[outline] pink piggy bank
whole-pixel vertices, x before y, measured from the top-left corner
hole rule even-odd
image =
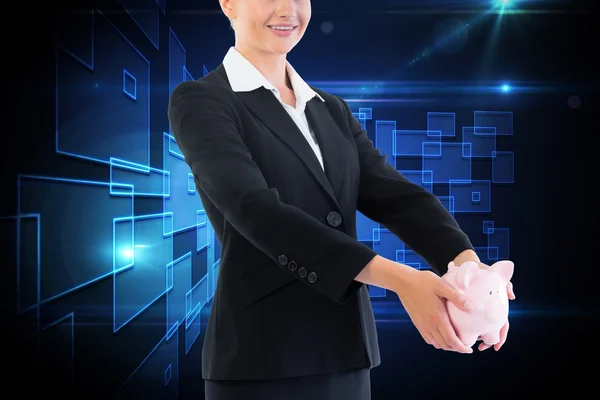
[[[500,340],[500,331],[507,321],[509,309],[508,303],[507,286],[514,272],[514,265],[512,261],[504,260],[495,263],[487,269],[481,269],[476,262],[465,262],[457,268],[452,261],[448,267],[448,272],[441,277],[467,298],[476,308],[468,313],[461,310],[448,300],[446,303],[447,310],[452,324],[459,338],[466,346],[472,347],[478,339],[489,345],[497,344]]]

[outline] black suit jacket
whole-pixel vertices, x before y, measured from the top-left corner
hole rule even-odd
[[[463,250],[473,247],[454,219],[437,198],[401,175],[374,146],[343,100],[313,87],[325,100],[311,99],[306,106],[307,117],[317,137],[324,159],[325,173],[303,135],[273,94],[264,88],[242,93],[232,92],[224,67],[220,66],[200,80],[181,83],[171,94],[168,114],[174,137],[193,173],[197,190],[222,248],[218,280],[203,347],[202,368],[204,379],[238,379],[275,378],[326,373],[379,365],[380,361],[375,322],[367,286],[353,279],[377,253],[356,240],[356,211],[385,226],[413,250],[425,258],[438,273],[444,272],[448,263]]]

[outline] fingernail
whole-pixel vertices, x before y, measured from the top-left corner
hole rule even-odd
[[[464,306],[468,311],[472,311],[474,308],[474,304],[469,301],[465,301]]]

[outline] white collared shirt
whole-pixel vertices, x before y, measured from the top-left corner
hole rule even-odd
[[[289,62],[287,64],[287,72],[293,88],[296,99],[296,107],[292,107],[282,101],[279,91],[240,53],[233,47],[231,47],[223,60],[223,64],[231,86],[234,92],[242,92],[251,91],[261,87],[264,87],[273,93],[296,124],[313,150],[323,169],[324,165],[322,155],[313,130],[310,127],[306,117],[305,110],[307,102],[316,96],[322,101],[325,101],[319,94],[312,90],[308,84],[298,75]]]

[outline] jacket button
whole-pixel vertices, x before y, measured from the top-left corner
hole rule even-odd
[[[289,270],[293,272],[297,270],[298,267],[296,262],[292,260],[292,261],[289,262],[288,266]]]
[[[329,225],[333,227],[337,227],[341,224],[342,220],[342,219],[341,215],[337,212],[336,211],[332,211],[327,214],[327,221]]]
[[[312,284],[316,282],[318,278],[318,276],[315,272],[311,272],[308,276],[308,281]]]
[[[307,274],[307,270],[303,267],[300,267],[298,270],[298,274],[300,277],[301,278],[306,278]]]
[[[288,262],[288,258],[284,255],[280,255],[278,258],[279,263],[282,265],[286,265]]]

